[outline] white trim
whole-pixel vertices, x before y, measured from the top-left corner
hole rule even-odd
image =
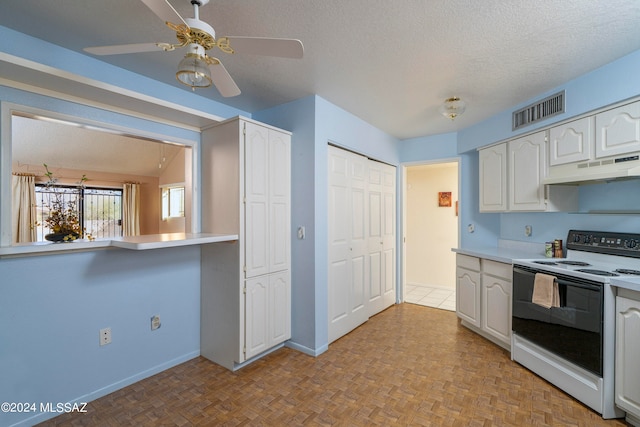
[[[218,122],[224,120],[222,117],[205,112],[131,90],[85,77],[80,75],[42,64],[9,54],[0,51],[0,60],[19,66],[85,85],[156,105]],[[77,97],[4,78],[0,78],[0,84],[50,96],[80,103],[119,112],[138,117],[143,117],[168,124],[172,122],[149,115],[143,115],[138,112],[116,107],[112,105]],[[194,131],[194,127],[176,122],[172,126],[185,127]]]

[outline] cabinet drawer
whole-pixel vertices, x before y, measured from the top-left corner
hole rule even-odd
[[[512,265],[485,259],[483,259],[482,262],[483,273],[484,273],[510,281],[512,280]]]
[[[459,267],[474,271],[480,271],[480,262],[479,258],[474,257],[460,254],[456,254],[456,261],[457,267]]]

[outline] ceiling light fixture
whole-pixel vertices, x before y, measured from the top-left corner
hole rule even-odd
[[[466,106],[465,102],[458,97],[452,97],[445,100],[444,104],[439,108],[440,113],[453,121],[456,117],[465,112]]]
[[[195,88],[205,88],[211,86],[212,80],[208,62],[207,62],[204,48],[196,43],[192,43],[189,48],[189,51],[180,62],[176,73],[176,77],[178,81],[190,87],[195,91]]]

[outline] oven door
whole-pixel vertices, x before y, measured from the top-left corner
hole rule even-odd
[[[512,329],[514,333],[551,352],[601,377],[603,372],[603,285],[597,282],[564,275],[551,273],[515,264],[513,269],[512,316]],[[557,277],[560,296],[560,307],[546,308],[532,302],[534,281],[536,272],[551,274]]]

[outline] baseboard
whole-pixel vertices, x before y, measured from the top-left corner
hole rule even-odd
[[[288,340],[285,344],[286,347],[296,350],[313,357],[316,357],[328,350],[328,344],[325,345],[315,350],[299,344]]]
[[[146,370],[134,375],[69,401],[70,404],[79,403],[86,403],[97,399],[149,377],[197,357],[200,355],[199,349],[198,351],[191,352]],[[19,421],[9,427],[28,427],[45,421],[62,414],[54,412],[48,413],[40,413],[32,417]]]

